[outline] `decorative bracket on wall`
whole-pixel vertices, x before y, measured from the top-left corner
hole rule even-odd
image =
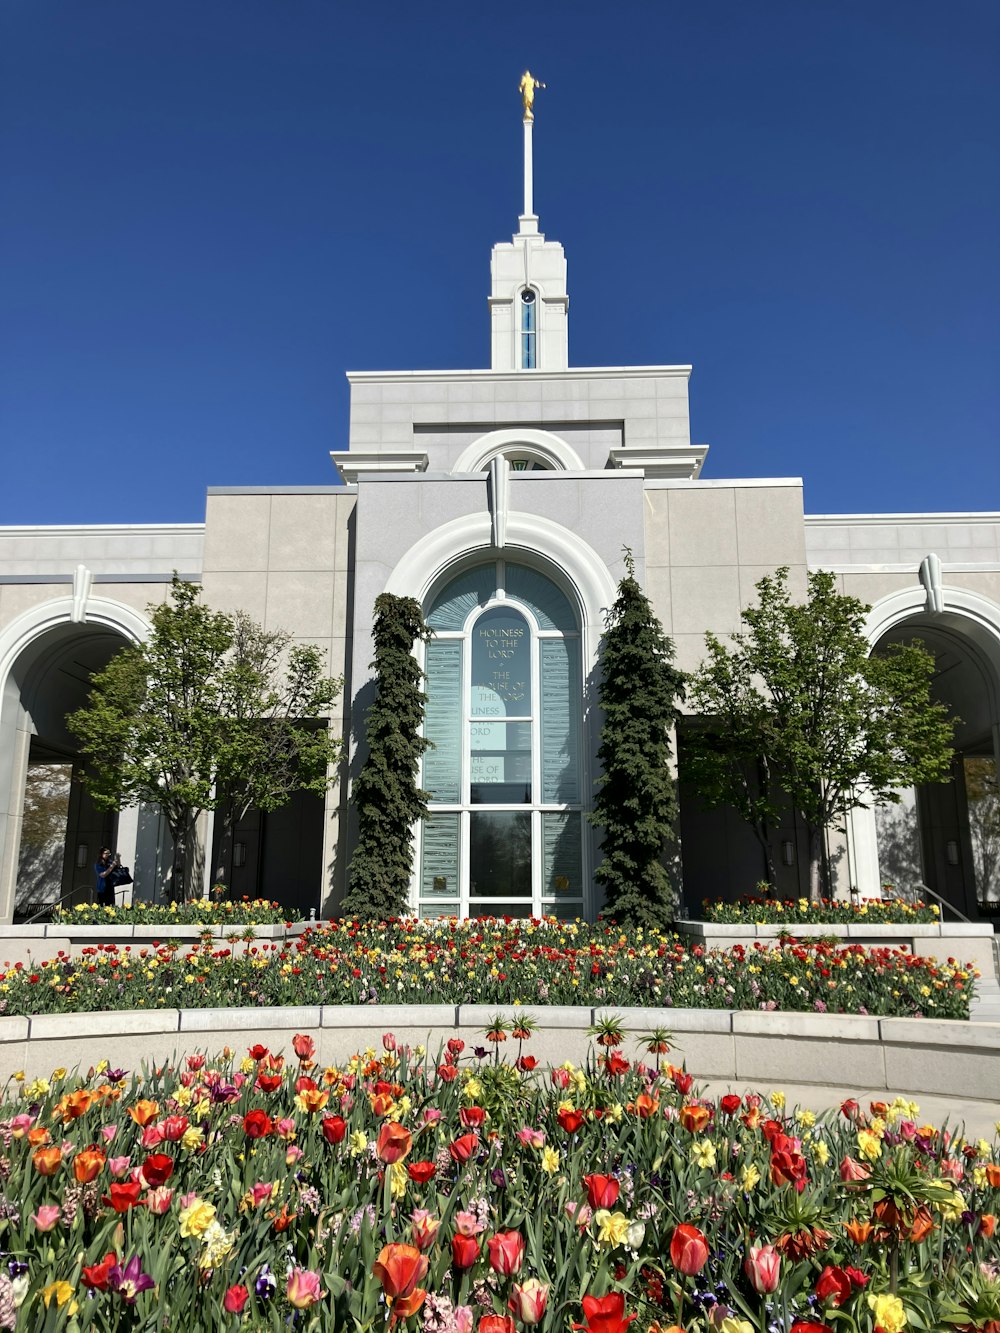
[[[83,623],[86,618],[86,609],[93,583],[93,575],[91,570],[82,564],[78,564],[75,569],[73,577],[73,603],[71,617],[72,623]]]
[[[926,610],[930,613],[939,614],[945,610],[942,576],[942,563],[938,555],[930,552],[921,562],[919,569],[919,579],[926,592]]]
[[[505,548],[509,500],[510,463],[504,455],[497,455],[489,462],[488,499],[491,522],[492,545],[499,550]]]

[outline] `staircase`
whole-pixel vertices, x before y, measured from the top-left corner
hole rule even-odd
[[[1000,1023],[1000,984],[997,980],[997,974],[990,976],[985,970],[976,987],[976,994],[970,1007],[970,1020],[974,1022],[985,1022]]]

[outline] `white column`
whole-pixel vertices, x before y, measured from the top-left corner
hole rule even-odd
[[[122,809],[118,815],[116,841],[116,849],[120,856],[123,865],[129,867],[133,875],[133,883],[116,890],[115,901],[118,906],[132,904],[137,868],[137,854],[139,827],[139,807],[135,805]]]
[[[847,817],[848,852],[848,863],[851,882],[862,898],[882,898],[879,866],[877,832],[874,810],[870,807],[852,809]]]
[[[519,221],[519,234],[538,234],[538,221],[533,209],[533,165],[532,142],[533,121],[525,117],[523,122],[524,138],[524,209]]]
[[[533,157],[532,153],[533,141],[533,122],[526,118],[523,123],[524,127],[524,205],[523,212],[524,216],[533,216]]]

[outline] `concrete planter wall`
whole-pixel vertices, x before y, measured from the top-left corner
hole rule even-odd
[[[241,932],[246,928],[236,924],[201,926],[193,925],[132,923],[125,925],[78,925],[63,922],[44,925],[0,927],[0,963],[9,966],[17,962],[26,963],[54,958],[60,951],[77,958],[84,948],[113,944],[122,949],[129,945],[134,950],[151,947],[156,942],[178,941],[182,947],[197,946],[208,931],[215,948],[230,947],[227,937]],[[255,942],[274,943],[300,935],[311,926],[309,922],[297,922],[288,927],[283,924],[253,926]],[[232,946],[238,950],[245,947],[241,941]]]
[[[993,927],[988,923],[935,923],[902,925],[856,924],[726,924],[686,920],[673,923],[676,930],[709,948],[727,949],[739,943],[748,948],[755,942],[774,944],[782,932],[804,939],[833,935],[847,944],[859,944],[870,947],[904,947],[914,954],[944,960],[952,958],[961,963],[974,963],[985,977],[994,976]]]
[[[1000,1024],[730,1010],[535,1008],[530,1010],[542,1026],[526,1048],[544,1064],[582,1063],[592,1045],[586,1029],[602,1014],[621,1014],[629,1033],[624,1053],[633,1058],[642,1052],[641,1034],[661,1024],[675,1033],[673,1058],[699,1079],[755,1080],[766,1086],[787,1082],[869,1088],[1000,1100]],[[368,1045],[380,1048],[382,1032],[392,1031],[401,1042],[426,1045],[432,1056],[449,1037],[459,1036],[471,1047],[483,1043],[485,1029],[497,1007],[429,1005],[425,1006],[316,1006],[283,1008],[166,1010],[0,1017],[0,1073],[5,1078],[20,1068],[30,1077],[48,1076],[53,1068],[96,1065],[101,1058],[131,1071],[143,1060],[159,1064],[194,1049],[215,1052],[227,1044],[240,1056],[255,1042],[289,1053],[294,1032],[308,1032],[316,1038],[320,1063],[336,1063]],[[504,1051],[511,1059],[517,1044],[509,1041]]]

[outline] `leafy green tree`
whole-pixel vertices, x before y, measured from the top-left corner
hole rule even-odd
[[[211,610],[202,602],[200,588],[174,576],[168,602],[148,607],[152,630],[147,641],[122,649],[92,681],[88,704],[66,718],[93,770],[83,778],[100,809],[116,809],[139,802],[152,802],[163,810],[174,846],[170,895],[176,899],[197,895],[196,875],[204,860],[198,832],[198,815],[209,810],[222,811],[224,837],[252,805],[269,812],[285,804],[297,790],[323,794],[332,783],[341,748],[324,721],[342,683],[322,674],[322,655],[315,646],[294,644],[284,631],[266,631],[241,612],[230,614]]]
[[[918,643],[889,645],[887,652],[871,655],[863,624],[869,608],[857,599],[837,593],[834,576],[825,570],[809,573],[806,603],[791,602],[787,567],[757,582],[758,603],[740,613],[745,629],[733,635],[729,647],[711,634],[706,636],[707,658],[690,682],[689,697],[696,710],[711,719],[711,729],[692,732],[686,749],[689,776],[709,805],[731,804],[761,832],[780,818],[779,787],[809,831],[809,897],[819,899],[823,880],[823,834],[842,825],[851,809],[899,801],[898,788],[949,778],[953,727],[945,706],[930,698],[935,659]]]
[[[671,770],[671,735],[684,694],[683,673],[673,665],[674,648],[636,579],[631,551],[625,550],[626,575],[620,583],[615,603],[607,614],[602,646],[602,680],[598,694],[605,717],[598,756],[602,767],[590,820],[605,830],[601,848],[605,857],[595,876],[605,889],[605,914],[626,925],[664,927],[672,920],[677,894],[663,861],[668,846],[675,843],[678,808],[675,779]]]
[[[372,664],[376,678],[376,694],[366,717],[367,756],[353,788],[352,799],[358,818],[358,842],[350,864],[348,892],[341,909],[344,916],[380,920],[406,913],[413,862],[412,827],[427,811],[427,794],[417,786],[420,759],[429,744],[421,735],[426,697],[421,687],[423,674],[413,654],[414,642],[430,638],[418,601],[383,593],[375,600],[373,634],[375,654]]]

